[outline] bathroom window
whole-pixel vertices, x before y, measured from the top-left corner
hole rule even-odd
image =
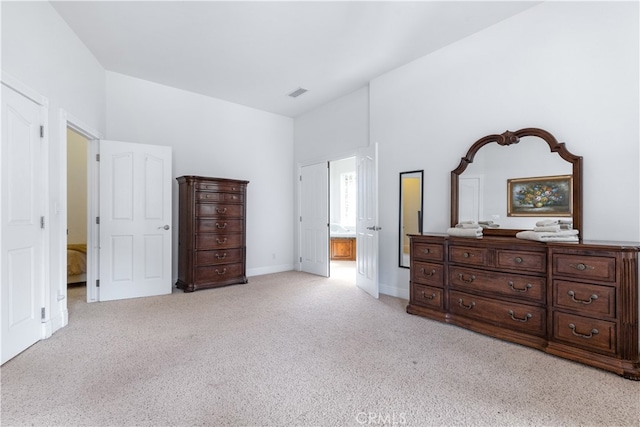
[[[340,198],[341,202],[340,207],[340,223],[344,226],[356,226],[356,190],[355,171],[340,174]]]

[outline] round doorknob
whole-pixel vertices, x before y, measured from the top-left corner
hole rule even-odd
[[[157,228],[160,229],[169,230],[170,228],[170,226],[169,225],[165,225]]]

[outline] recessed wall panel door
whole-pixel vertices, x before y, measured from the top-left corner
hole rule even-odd
[[[168,294],[172,291],[171,272],[171,223],[171,169],[172,155],[170,147],[101,140],[100,145],[100,276],[99,301]]]
[[[1,240],[2,323],[1,359],[3,363],[15,356],[42,338],[42,315],[41,310],[44,305],[44,222],[45,166],[40,128],[42,121],[42,111],[40,106],[2,84],[2,147],[0,152],[1,162],[1,206],[0,214],[2,231]]]

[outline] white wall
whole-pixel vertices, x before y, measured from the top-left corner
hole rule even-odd
[[[192,175],[248,180],[247,199],[247,275],[255,275],[293,269],[293,187],[291,172],[293,168],[293,120],[289,118],[107,71],[107,139],[168,146],[173,147],[173,176]],[[177,279],[177,258],[178,184],[174,181],[173,192],[174,209],[173,214],[173,277]]]
[[[103,133],[105,125],[104,109],[105,91],[105,73],[101,66],[48,2],[2,2],[1,40],[2,70],[31,88],[49,100],[49,116],[47,133],[49,146],[49,221],[50,244],[49,301],[49,310],[53,332],[63,325],[64,300],[58,302],[58,294],[66,295],[66,267],[61,258],[60,241],[66,237],[58,232],[67,228],[61,214],[65,201],[61,199],[61,177],[67,173],[58,166],[64,163],[59,136],[59,109],[62,108],[87,125]]]
[[[380,291],[384,293],[408,298],[409,271],[397,267],[398,235],[398,181],[400,171],[424,169],[424,232],[444,232],[449,225],[450,205],[450,171],[456,168],[472,143],[486,135],[529,127],[540,127],[550,132],[573,153],[584,157],[584,238],[640,241],[639,17],[638,4],[627,2],[546,2],[507,20],[371,81],[367,104],[351,95],[295,119],[296,159],[330,158],[338,149],[332,138],[344,143],[337,135],[352,133],[360,143],[349,147],[367,146],[366,136],[379,145],[380,275]],[[365,123],[369,112],[370,130],[358,125]]]
[[[424,231],[444,232],[449,224],[449,175],[473,142],[486,135],[529,127],[540,127],[550,132],[573,153],[584,157],[584,223],[583,238],[640,241],[639,166],[639,44],[638,3],[602,2],[546,2],[419,60],[379,77],[370,83],[371,111],[371,139],[380,143],[381,282],[390,287],[399,295],[408,295],[408,273],[395,268],[397,209],[392,201],[397,199],[397,175],[402,170],[425,169]]]

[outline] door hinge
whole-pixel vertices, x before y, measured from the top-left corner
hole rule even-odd
[[[100,155],[98,152],[96,155],[96,161],[98,161],[99,163],[100,159]]]
[[[40,218],[40,223],[41,229],[44,229],[45,227],[45,218],[46,217],[42,216]]]
[[[299,176],[299,180],[302,181],[302,176]]]
[[[302,222],[302,216],[300,216],[300,222]]]
[[[96,217],[96,224],[100,224],[100,217],[98,217],[100,216]]]
[[[302,257],[299,257],[299,261],[302,262],[303,261]]]
[[[41,310],[41,320],[45,320],[46,316],[46,311],[45,307],[42,307]]]
[[[40,128],[40,138],[44,138],[44,126],[41,125]]]
[[[98,278],[96,281],[96,287],[99,288],[100,286],[100,281]]]

